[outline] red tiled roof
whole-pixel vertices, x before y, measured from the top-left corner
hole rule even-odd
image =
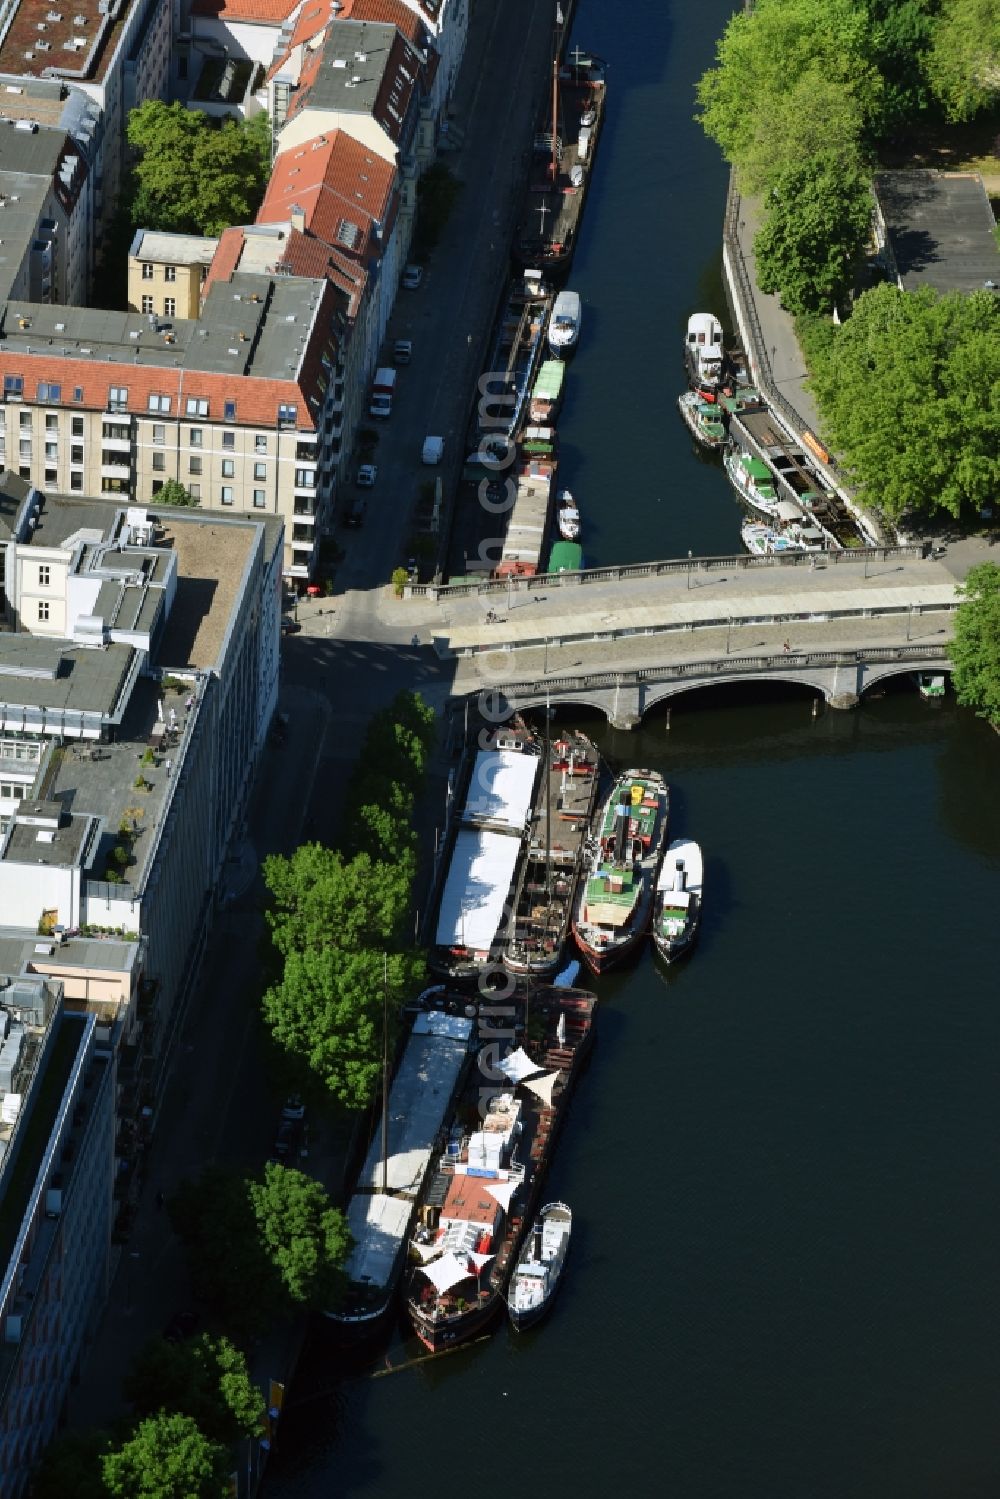
[[[356,316],[367,282],[367,272],[363,266],[351,260],[323,241],[303,234],[293,228],[289,235],[286,248],[280,263],[290,274],[305,277],[326,277],[347,300],[346,316],[352,321]]]
[[[442,1221],[453,1220],[476,1223],[486,1226],[494,1227],[499,1211],[499,1203],[486,1191],[483,1179],[458,1172],[450,1180],[440,1214]]]
[[[276,158],[265,197],[258,215],[258,223],[289,221],[293,205],[304,211],[306,228],[313,236],[343,249],[349,256],[366,253],[373,219],[389,231],[396,177],[395,168],[344,131],[334,130],[283,152]],[[359,232],[355,244],[348,243],[337,234],[343,224],[354,224]]]
[[[203,293],[207,293],[208,288],[215,280],[228,280],[238,266],[244,243],[244,230],[240,227],[233,227],[225,230],[221,236],[206,275]]]
[[[288,118],[293,118],[309,103],[309,91],[319,71],[322,61],[322,48],[317,47],[306,55],[302,63],[299,79],[288,106]]]
[[[288,44],[289,51],[295,47],[304,44],[320,33],[335,16],[331,9],[332,0],[305,0]],[[340,19],[350,15],[353,0],[346,0],[344,7],[336,16]]]
[[[190,14],[198,16],[272,25],[279,25],[294,12],[301,0],[192,0]]]
[[[354,0],[350,18],[359,21],[363,20],[393,24],[417,47],[422,48],[426,43],[427,31],[423,20],[401,0]],[[345,19],[342,14],[338,19]]]
[[[297,405],[297,426],[315,428],[315,419],[306,395],[312,391],[313,371],[304,364],[298,382],[248,376],[241,371],[230,373],[212,373],[173,367],[154,367],[127,361],[102,361],[66,358],[59,353],[30,353],[5,347],[0,353],[0,378],[8,374],[22,377],[30,390],[38,380],[82,388],[83,401],[65,405],[100,411],[107,410],[110,386],[123,386],[128,390],[127,410],[138,415],[149,415],[148,400],[154,394],[171,397],[171,416],[182,412],[185,399],[190,396],[209,400],[211,417],[221,418],[225,401],[235,399],[239,425],[275,426],[280,404]],[[327,320],[332,314],[332,300],[327,306]]]

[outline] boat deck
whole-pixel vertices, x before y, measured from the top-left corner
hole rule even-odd
[[[566,938],[575,889],[597,793],[599,770],[597,750],[585,735],[571,731],[551,745],[546,798],[544,780],[532,814],[529,833],[529,850],[516,900],[515,937],[508,956],[525,963],[555,961]]]

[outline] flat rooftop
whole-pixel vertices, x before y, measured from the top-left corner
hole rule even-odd
[[[3,858],[19,864],[48,865],[61,868],[74,868],[80,865],[92,824],[90,816],[62,816],[58,828],[52,829],[22,824],[16,817],[4,849]]]
[[[216,667],[256,536],[255,522],[201,511],[198,518],[162,511],[157,513],[159,528],[156,543],[173,548],[177,554],[178,576],[175,596],[158,655],[164,669],[198,668],[206,670]]]
[[[942,292],[982,290],[988,280],[1000,285],[1000,254],[994,237],[995,221],[982,179],[978,174],[949,174],[930,169],[880,173],[875,180],[876,193],[885,221],[895,263],[904,291],[930,286]]]
[[[130,253],[134,258],[163,263],[190,265],[210,265],[219,239],[176,233],[139,229],[130,248]]]
[[[107,69],[124,16],[138,0],[120,0],[119,4],[102,4],[102,0],[71,0],[58,4],[51,0],[20,0],[0,44],[0,72],[15,76],[58,76],[70,80],[100,80]]]
[[[111,717],[133,668],[136,652],[132,646],[114,642],[100,649],[76,647],[66,641],[23,634],[1,633],[0,638],[0,708],[53,709]],[[24,726],[30,730],[33,725],[29,722]]]
[[[0,936],[0,972],[16,976],[28,971],[35,971],[38,964],[46,974],[52,968],[74,968],[128,973],[134,968],[139,948],[138,943],[109,938],[89,937],[74,937],[60,943],[32,932],[22,935],[5,928]]]
[[[11,300],[0,311],[5,355],[32,354],[167,370],[174,369],[283,380],[296,377],[324,288],[324,281],[296,278],[272,280],[262,275],[237,273],[230,282],[213,283],[199,319],[158,319],[139,313]],[[117,383],[118,371],[108,378]]]

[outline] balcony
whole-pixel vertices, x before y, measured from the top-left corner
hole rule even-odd
[[[301,524],[297,521],[292,530],[292,544],[296,547],[302,547],[311,551],[316,541],[315,529],[313,524]]]
[[[315,524],[316,518],[316,511],[314,506],[308,502],[299,501],[295,504],[293,512],[296,521],[311,526]]]
[[[112,478],[127,478],[131,473],[132,467],[128,453],[121,454],[110,451],[102,451],[101,476]]]
[[[102,449],[108,451],[130,453],[132,446],[131,435],[114,435],[106,428],[102,435]]]

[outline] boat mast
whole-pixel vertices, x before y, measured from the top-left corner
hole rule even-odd
[[[552,96],[553,113],[552,118],[552,157],[550,170],[552,187],[556,184],[558,176],[558,92],[559,70],[559,57],[557,51],[553,59]]]
[[[383,1012],[382,1098],[382,1194],[388,1194],[387,1176],[388,1134],[388,998],[387,953],[384,953]]]

